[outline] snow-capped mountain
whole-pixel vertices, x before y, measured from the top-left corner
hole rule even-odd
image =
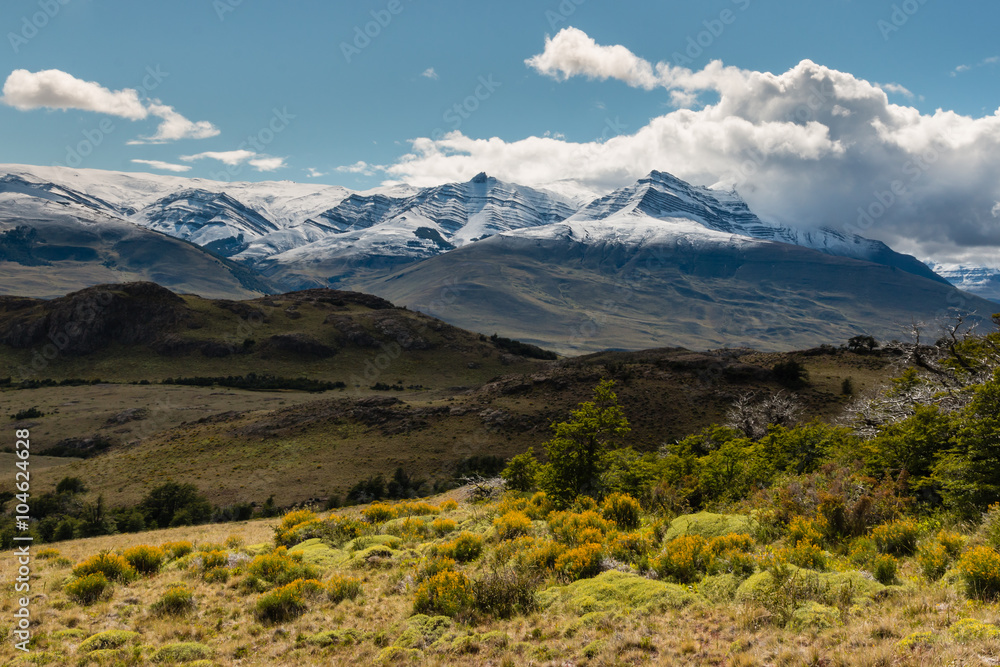
[[[915,258],[897,253],[883,243],[829,228],[803,230],[767,223],[756,216],[737,192],[694,186],[668,173],[654,171],[633,185],[615,191],[588,204],[573,215],[567,222],[597,221],[615,219],[610,230],[632,224],[630,220],[649,218],[666,221],[687,220],[705,229],[730,235],[791,244],[814,249],[829,255],[858,259],[891,266],[935,280],[942,280]]]
[[[995,302],[1000,303],[1000,268],[970,266],[958,264],[940,264],[928,260],[927,265],[936,273],[941,276],[960,289],[967,292]]]
[[[633,238],[666,234],[701,238],[708,233],[804,246],[827,254],[884,264],[935,280],[943,280],[914,258],[896,253],[882,243],[830,229],[798,230],[768,223],[758,218],[737,193],[693,186],[665,172],[654,171],[635,183],[587,203],[570,196],[514,184],[481,174],[466,182],[424,188],[396,185],[356,193],[343,187],[287,182],[229,183],[172,176],[52,167],[0,165],[0,191],[40,200],[75,203],[114,218],[179,238],[247,265],[288,288],[349,283],[356,273],[378,272],[432,257],[498,234],[588,234]]]

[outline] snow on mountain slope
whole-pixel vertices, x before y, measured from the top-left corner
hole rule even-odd
[[[813,230],[798,230],[765,222],[758,218],[735,191],[726,191],[694,186],[665,172],[654,171],[635,184],[615,191],[590,203],[572,216],[569,220],[600,220],[620,211],[631,211],[658,219],[683,217],[716,231],[806,247],[831,255],[863,260],[893,266],[918,275],[943,282],[943,280],[914,258],[896,253],[883,243],[828,228]]]
[[[952,284],[962,290],[989,300],[1000,303],[1000,268],[970,266],[958,264],[940,264],[928,260],[928,265],[934,272],[948,280]]]
[[[493,235],[521,229],[540,227],[564,220],[573,213],[573,205],[556,195],[501,181],[480,173],[470,181],[426,188],[404,197],[389,196],[383,193],[351,194],[334,207],[307,221],[335,232],[308,244],[271,256],[262,262],[262,268],[268,275],[277,275],[282,267],[309,267],[314,275],[335,271],[345,261],[357,263],[369,258],[391,258],[411,261],[430,257]],[[252,249],[236,257],[242,260]]]
[[[705,231],[803,246],[829,254],[884,264],[941,282],[945,280],[914,258],[898,254],[880,242],[830,229],[798,230],[761,221],[737,193],[693,186],[667,173],[655,171],[633,184],[581,205],[583,191],[566,182],[555,188],[564,194],[506,183],[481,173],[470,181],[425,188],[396,185],[355,193],[343,187],[289,182],[229,183],[172,176],[57,167],[0,165],[0,192],[51,201],[74,202],[120,219],[186,240],[249,265],[280,281],[285,273],[292,275],[285,285],[324,284],[327,279],[349,279],[345,265],[396,264],[425,259],[497,234],[515,234],[559,223],[603,220],[617,226],[639,224],[644,233],[655,233],[654,219],[670,225],[671,234],[700,234]],[[613,230],[602,227],[602,232],[636,239],[637,230]]]

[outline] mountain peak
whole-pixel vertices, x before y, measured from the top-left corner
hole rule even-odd
[[[486,183],[489,177],[485,172],[481,172],[472,178],[470,182],[475,183]]]

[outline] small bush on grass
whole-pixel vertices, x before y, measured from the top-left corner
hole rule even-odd
[[[437,518],[431,523],[431,527],[438,536],[443,536],[457,529],[457,524],[454,520],[446,518]]]
[[[911,519],[899,519],[895,521],[877,526],[871,530],[870,535],[881,553],[896,555],[911,555],[915,550],[920,531],[918,522]]]
[[[193,544],[188,541],[176,541],[162,544],[160,547],[170,559],[176,559],[187,555],[193,552],[194,548]]]
[[[286,584],[298,579],[309,580],[318,578],[319,573],[315,568],[302,562],[301,554],[289,554],[285,547],[279,547],[273,552],[256,556],[246,565],[246,573],[250,576],[277,585]]]
[[[813,519],[801,516],[793,516],[789,522],[787,531],[790,544],[797,544],[803,540],[816,544],[820,544],[826,531],[826,521],[823,519]]]
[[[467,532],[463,532],[454,539],[448,542],[438,545],[434,549],[434,554],[453,559],[459,562],[470,562],[478,558],[482,554],[483,541],[482,537],[474,533]]]
[[[449,499],[441,502],[438,506],[441,512],[457,510],[458,506],[458,502]]]
[[[95,572],[73,580],[67,584],[64,589],[68,596],[85,606],[95,603],[107,594],[110,594],[111,584],[105,575],[100,572]]]
[[[77,653],[88,653],[99,650],[116,649],[136,641],[140,636],[138,632],[119,630],[108,630],[93,635],[82,642],[77,649]]]
[[[102,552],[83,561],[73,568],[73,575],[79,578],[95,573],[101,573],[110,581],[126,584],[136,579],[138,575],[136,571],[123,556],[108,552]]]
[[[638,564],[644,561],[653,549],[653,542],[650,536],[641,532],[629,532],[627,533],[619,533],[611,542],[608,549],[609,555],[617,560],[628,563]]]
[[[383,503],[375,503],[362,510],[361,513],[365,521],[373,525],[380,524],[397,517],[393,506]]]
[[[1000,555],[993,549],[987,546],[979,546],[971,549],[962,555],[958,563],[958,569],[963,580],[969,597],[987,600],[996,599],[1000,593]]]
[[[931,581],[935,581],[941,578],[947,570],[949,564],[951,560],[947,548],[939,542],[935,541],[923,545],[917,552],[917,561],[920,566],[922,572],[927,579]]]
[[[510,511],[494,519],[493,524],[497,536],[501,541],[506,540],[510,540],[529,533],[532,526],[531,520],[524,512],[518,511]]]
[[[354,600],[362,594],[362,582],[358,579],[339,575],[335,575],[325,583],[328,598],[335,603],[339,603],[346,599]]]
[[[270,623],[278,623],[290,621],[302,615],[307,609],[307,600],[317,595],[323,590],[323,585],[315,579],[298,579],[262,595],[258,598],[255,608],[255,615],[261,622]]]
[[[594,510],[587,510],[579,513],[566,511],[552,513],[549,517],[549,526],[558,541],[570,546],[575,546],[592,542],[597,543],[603,542],[605,535],[613,529],[613,524],[605,519]]]
[[[614,493],[607,496],[602,506],[602,515],[605,520],[612,521],[622,530],[635,530],[640,526],[641,516],[641,507],[638,501],[630,495],[618,493]]]
[[[488,572],[472,583],[472,606],[479,613],[487,617],[506,619],[518,614],[526,614],[538,608],[535,594],[537,583],[534,577],[527,576],[513,569],[507,568]]]
[[[182,615],[193,610],[195,606],[193,593],[185,584],[174,584],[169,587],[151,607],[151,611],[157,615],[165,616],[174,615],[172,616]]]
[[[872,574],[878,582],[884,585],[889,585],[895,582],[898,568],[898,561],[894,557],[887,554],[882,554],[874,558],[872,566]]]
[[[431,615],[454,616],[468,608],[473,600],[472,594],[472,584],[466,575],[452,571],[442,571],[423,582],[417,587],[414,603],[414,613]]]
[[[308,529],[319,530],[323,527],[323,522],[319,520],[315,512],[305,509],[293,511],[285,514],[280,522],[274,529],[275,535],[274,539],[276,546],[292,546],[313,536]]]
[[[139,545],[125,550],[122,555],[129,564],[141,575],[151,575],[157,573],[163,565],[166,555],[162,548],[144,545]]]
[[[588,543],[570,549],[566,551],[555,560],[554,568],[565,581],[573,581],[593,577],[601,572],[601,561],[603,554],[603,549],[601,545],[596,543]]]
[[[699,535],[687,535],[675,538],[667,543],[662,553],[652,561],[652,566],[661,577],[675,580],[681,583],[691,583],[700,578],[701,574],[707,571],[711,557],[706,538]]]
[[[415,581],[418,583],[422,582],[439,573],[445,571],[452,571],[455,569],[456,561],[452,559],[439,556],[433,556],[423,560],[417,570],[415,576]]]
[[[196,642],[182,642],[165,645],[156,651],[152,658],[153,663],[191,663],[196,661],[206,660],[212,657],[213,652],[211,648],[204,644]]]

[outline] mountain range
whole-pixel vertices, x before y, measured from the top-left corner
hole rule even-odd
[[[565,352],[676,345],[700,348],[744,344],[776,349],[815,344],[863,333],[892,338],[914,319],[929,320],[957,310],[989,315],[996,306],[973,294],[960,292],[929,266],[882,243],[828,227],[805,231],[760,220],[737,193],[694,186],[658,170],[633,184],[590,201],[498,180],[482,173],[468,181],[425,188],[395,185],[357,193],[341,187],[287,182],[227,183],[169,176],[49,167],[0,165],[0,233],[0,290],[46,298],[94,283],[147,279],[180,291],[239,297],[318,287],[361,289],[427,312],[461,327],[513,336]],[[995,297],[989,280],[972,280],[968,272],[948,275],[962,285]],[[129,243],[145,247],[143,253],[131,253]]]

